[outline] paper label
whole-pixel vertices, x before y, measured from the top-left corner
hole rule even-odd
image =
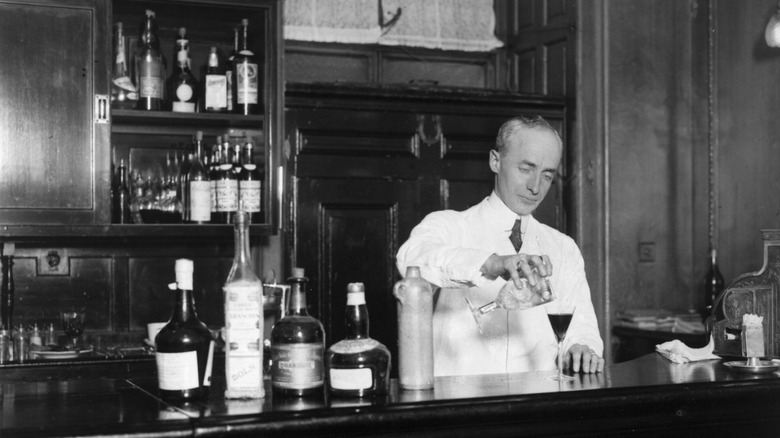
[[[190,220],[195,221],[209,221],[211,212],[211,181],[190,181]]]
[[[340,390],[351,390],[370,389],[373,385],[373,370],[370,368],[353,368],[351,369],[331,368],[329,374],[330,379],[329,381],[332,388]]]
[[[159,388],[163,390],[170,390],[172,391],[185,390],[199,387],[197,356],[197,352],[193,351],[177,353],[162,353],[158,351],[155,355],[157,364]]]
[[[300,389],[315,388],[324,384],[323,367],[323,345],[315,343],[305,344],[272,345],[272,382],[275,387],[291,389]]]

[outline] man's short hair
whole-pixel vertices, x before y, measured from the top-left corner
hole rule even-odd
[[[555,128],[550,125],[544,118],[538,115],[533,116],[520,116],[510,119],[503,123],[498,132],[495,147],[499,154],[503,155],[506,147],[512,137],[519,131],[523,129],[540,128],[547,129],[554,133],[560,139],[560,135]]]

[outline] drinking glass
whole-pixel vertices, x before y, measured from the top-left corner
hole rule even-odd
[[[68,347],[77,350],[77,343],[79,336],[84,332],[85,316],[85,312],[81,311],[62,311],[60,314],[60,318],[63,330],[67,336],[71,338],[71,343]]]
[[[573,304],[560,300],[550,302],[545,305],[548,317],[554,333],[556,337],[558,345],[557,358],[558,372],[556,376],[550,377],[551,380],[562,381],[573,380],[574,378],[563,373],[563,343],[575,309]]]

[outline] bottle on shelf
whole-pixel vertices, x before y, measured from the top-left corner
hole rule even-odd
[[[131,224],[132,222],[130,210],[130,191],[127,179],[127,169],[125,165],[124,159],[121,159],[118,169],[118,177],[117,184],[115,188],[115,193],[113,197],[114,205],[113,222],[119,224]]]
[[[252,139],[248,134],[244,139],[243,155],[242,164],[239,175],[239,209],[249,214],[249,219],[251,223],[261,223],[262,197],[262,175],[254,162]]]
[[[211,47],[203,82],[204,82],[203,107],[204,111],[214,113],[223,113],[227,111],[227,78],[225,73],[224,62],[221,60],[216,47]]]
[[[249,23],[248,19],[242,19],[239,31],[239,51],[233,62],[235,75],[236,100],[234,104],[233,112],[239,114],[247,115],[260,113],[260,73],[255,55],[251,49],[251,42],[249,30]]]
[[[225,308],[226,357],[225,367],[227,388],[225,394],[225,398],[264,398],[263,367],[263,333],[264,323],[262,282],[256,275],[252,266],[249,238],[249,224],[245,213],[239,212],[234,215],[234,231],[235,249],[233,263],[224,286]]]
[[[221,216],[217,210],[217,180],[219,179],[220,165],[222,155],[221,151],[222,147],[221,140],[221,136],[217,136],[215,144],[212,147],[212,152],[209,167],[210,190],[211,200],[210,206],[211,210],[211,214],[210,223],[225,223],[221,220]]]
[[[171,102],[170,107],[171,111],[176,112],[195,113],[198,100],[198,92],[199,86],[194,76],[191,72],[189,50],[189,43],[186,37],[186,28],[183,27],[179,29],[179,37],[176,41],[176,60],[171,76],[167,79],[166,84],[167,94]]]
[[[235,81],[234,60],[238,52],[238,46],[239,32],[238,28],[234,28],[234,39],[232,51],[228,58],[226,65],[227,93],[227,112],[233,112],[234,108],[235,94]]]
[[[205,324],[198,319],[195,308],[193,296],[193,261],[188,259],[178,259],[175,264],[176,282],[168,286],[176,291],[175,306],[170,320],[158,333],[154,341],[156,346],[155,354],[158,376],[158,385],[161,397],[166,400],[192,400],[207,397],[210,387],[214,345],[211,333]]]
[[[346,325],[346,338],[332,345],[328,350],[326,356],[326,365],[328,372],[328,377],[327,381],[329,393],[336,396],[357,397],[368,397],[378,395],[386,395],[389,387],[391,359],[389,351],[383,344],[369,337],[369,317],[365,297],[365,288],[363,283],[349,283],[347,288]]]
[[[238,209],[238,180],[237,176],[233,170],[233,164],[229,154],[230,150],[229,138],[227,134],[223,138],[223,142],[222,152],[216,184],[216,191],[217,213],[220,219],[218,223],[229,224],[232,216]]]
[[[209,223],[211,218],[211,183],[208,171],[202,162],[203,150],[202,143],[203,135],[202,131],[197,131],[195,138],[195,151],[192,162],[187,175],[188,199],[189,206],[188,211],[188,222],[192,223],[201,224]]]
[[[136,81],[139,98],[137,104],[137,109],[144,110],[162,110],[165,96],[164,83],[166,77],[164,56],[160,48],[160,43],[157,34],[157,26],[154,11],[147,9],[144,22],[135,55],[135,63]]]
[[[705,296],[704,298],[705,306],[704,312],[706,316],[711,313],[713,304],[724,288],[724,280],[717,263],[717,249],[711,248],[709,252],[709,260],[707,273],[705,279],[705,288],[704,286]]]
[[[324,381],[324,357],[325,335],[323,326],[320,321],[308,314],[306,303],[306,293],[307,279],[303,268],[294,268],[292,274],[288,281],[291,287],[286,315],[274,324],[271,334],[271,347],[272,357],[271,380],[274,393],[282,397],[298,397],[319,395],[323,393]]]
[[[15,300],[15,285],[13,272],[15,243],[5,243],[3,246],[2,256],[0,258],[2,265],[2,278],[0,281],[0,329],[12,330],[13,317]]]
[[[136,107],[138,98],[137,90],[130,77],[127,62],[124,31],[122,22],[115,23],[114,42],[114,64],[112,74],[111,102],[112,108],[119,109],[132,109]]]
[[[176,196],[182,207],[182,222],[186,223],[190,222],[189,182],[188,179],[189,173],[194,157],[195,142],[193,140],[193,146],[192,150],[182,155],[177,171],[176,180]]]
[[[428,390],[433,389],[434,382],[433,371],[433,333],[432,329],[433,297],[431,284],[421,277],[419,266],[407,266],[405,277],[394,285],[393,293],[397,300],[399,386],[405,390]]]

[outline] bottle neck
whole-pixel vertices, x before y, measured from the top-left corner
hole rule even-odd
[[[347,339],[364,339],[369,337],[369,324],[368,311],[365,304],[358,305],[348,305],[346,309],[346,335]]]
[[[193,161],[202,161],[202,141],[198,140],[197,139],[195,150],[196,148],[195,155],[193,158]]]
[[[244,154],[243,163],[244,165],[248,164],[250,165],[254,164],[252,147],[250,143],[247,143],[247,144],[244,149]]]
[[[251,256],[249,238],[249,223],[246,221],[242,221],[235,223],[234,232],[235,245],[234,260],[234,264],[238,263],[238,264],[246,266],[251,266]]]
[[[120,165],[119,170],[119,187],[123,187],[127,186],[127,172],[126,167]]]
[[[308,316],[306,297],[306,280],[301,278],[294,278],[289,280],[291,283],[290,298],[287,315],[304,316]]]
[[[172,318],[173,321],[181,322],[185,322],[192,319],[198,319],[195,310],[193,298],[191,290],[183,289],[177,289],[176,302]]]

